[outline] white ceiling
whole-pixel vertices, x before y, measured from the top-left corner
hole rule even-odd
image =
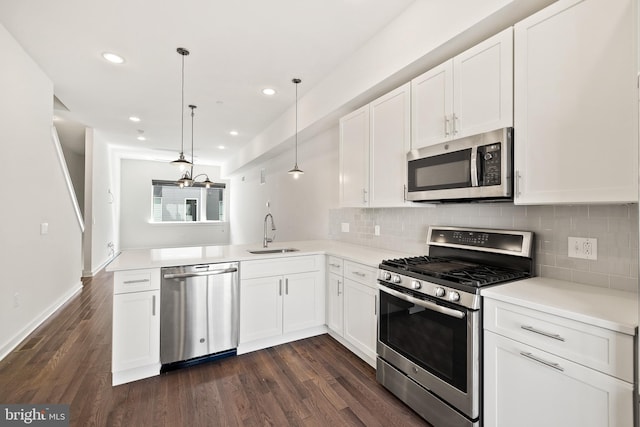
[[[110,143],[152,153],[153,158],[171,160],[176,158],[180,148],[181,104],[181,57],[175,50],[179,47],[187,48],[192,54],[185,57],[185,75],[184,142],[186,155],[190,158],[191,126],[188,104],[196,104],[194,140],[197,163],[222,164],[296,102],[293,76],[303,79],[298,88],[300,97],[411,4],[415,0],[167,0],[161,1],[135,0],[19,0],[0,0],[0,21],[53,81],[55,95],[70,111],[55,109],[58,129],[69,127],[67,139],[78,130],[77,122],[102,132]],[[100,55],[107,50],[125,57],[125,64],[117,65],[106,62]],[[261,89],[268,86],[277,90],[277,94],[269,98],[261,94]],[[143,120],[136,124],[127,119],[133,114]],[[143,130],[146,141],[137,141],[138,132]],[[237,130],[240,134],[235,137],[229,135],[230,130]]]

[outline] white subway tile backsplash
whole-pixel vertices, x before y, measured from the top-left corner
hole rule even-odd
[[[429,225],[446,225],[523,230],[533,231],[536,236],[535,253],[536,273],[541,276],[618,289],[637,291],[638,273],[638,205],[516,206],[510,203],[494,203],[490,204],[468,204],[416,205],[415,207],[362,209],[354,208],[333,209],[329,211],[329,222],[330,238],[351,243],[394,250],[414,254],[424,254],[426,250],[426,236]],[[583,260],[568,257],[568,236],[598,238],[598,260]],[[351,233],[340,233],[341,222],[351,223]],[[380,237],[374,234],[374,225],[380,225]]]

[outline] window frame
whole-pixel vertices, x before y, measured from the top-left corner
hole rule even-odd
[[[151,213],[148,223],[155,225],[210,225],[223,224],[227,222],[229,205],[227,201],[228,195],[227,184],[221,182],[213,183],[208,187],[211,189],[222,189],[222,198],[223,208],[220,212],[221,220],[171,221],[156,221],[154,213],[155,201],[157,199],[163,200],[163,197],[154,195],[154,187],[159,186],[180,187],[179,183],[175,181],[162,180],[152,179],[151,192],[151,201],[150,205]],[[202,196],[197,208],[197,217],[200,218],[206,217],[207,201],[207,196],[206,192],[202,192]],[[205,184],[198,182],[188,188],[196,188],[207,189]],[[185,197],[184,205],[186,210],[186,200],[192,197]]]

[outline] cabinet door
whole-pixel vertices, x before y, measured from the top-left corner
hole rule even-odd
[[[411,127],[412,131],[411,142],[411,149],[417,149],[436,144],[451,138],[453,107],[453,62],[450,60],[430,70],[411,81]]]
[[[495,427],[540,427],[608,427],[633,425],[633,385],[550,354],[490,332],[484,331],[484,409],[485,425]]]
[[[112,371],[117,372],[160,363],[160,328],[159,307],[160,291],[147,291],[114,295],[113,304]]]
[[[410,82],[370,103],[370,207],[402,206],[405,202],[404,185],[406,178],[407,152],[410,148],[410,95]]]
[[[638,137],[636,5],[635,0],[621,0],[613,2],[594,0],[565,0],[557,2],[515,25],[514,89],[515,93],[514,125],[515,129],[514,144],[516,184],[515,204],[549,204],[638,202]]]
[[[320,274],[313,272],[288,275],[284,277],[284,289],[283,293],[284,297],[283,326],[283,333],[287,333],[323,324],[325,319],[322,313],[325,305],[319,304],[318,295],[322,293],[324,284],[320,279]]]
[[[513,125],[513,32],[511,27],[482,42],[457,56],[453,58],[454,82],[453,88],[454,94],[454,114],[452,120],[453,138],[463,137]]]
[[[340,204],[345,207],[361,207],[368,206],[369,193],[369,104],[340,119]]]
[[[241,281],[240,338],[240,342],[244,343],[259,339],[282,335],[282,296],[284,283],[282,277],[277,276],[275,277],[245,279]]]
[[[328,292],[327,299],[328,303],[327,316],[328,316],[327,323],[328,327],[340,335],[343,336],[343,319],[344,299],[343,295],[344,291],[343,277],[335,274],[330,274],[328,280]]]
[[[377,290],[368,286],[358,283],[349,279],[344,279],[344,337],[348,340],[370,358],[375,360],[376,354],[377,326]]]

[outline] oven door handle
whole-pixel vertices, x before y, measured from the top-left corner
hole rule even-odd
[[[464,312],[446,307],[444,307],[434,303],[416,298],[410,296],[401,292],[391,289],[385,288],[383,291],[381,288],[381,292],[384,292],[403,300],[433,311],[453,317],[460,319],[464,318],[466,314]]]

